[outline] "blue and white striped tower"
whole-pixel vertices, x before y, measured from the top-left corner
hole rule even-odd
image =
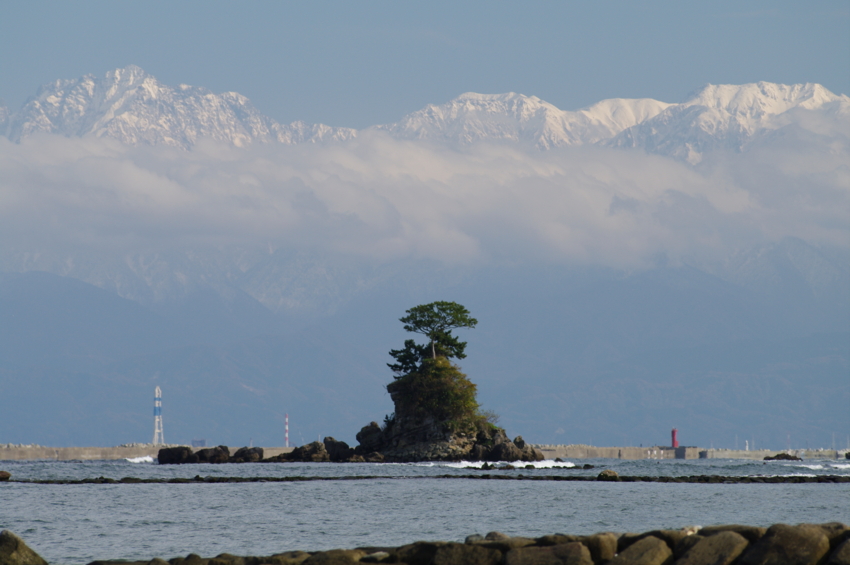
[[[158,385],[155,389],[154,412],[154,428],[153,445],[159,445],[164,444],[162,418],[161,414],[162,400],[162,395],[160,387]]]

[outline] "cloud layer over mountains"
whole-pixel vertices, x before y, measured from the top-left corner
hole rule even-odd
[[[697,170],[676,160],[635,151],[589,147],[529,153],[506,145],[480,144],[460,152],[433,144],[395,140],[377,131],[343,144],[235,148],[215,142],[202,142],[189,153],[166,147],[130,147],[110,140],[39,135],[18,144],[0,140],[1,229],[7,252],[71,252],[76,248],[129,252],[216,248],[297,249],[326,254],[345,254],[380,262],[412,257],[471,264],[574,261],[623,268],[645,267],[662,256],[673,261],[708,265],[757,244],[796,236],[814,244],[844,247],[847,243],[848,203],[847,149],[833,145],[792,153],[778,143],[704,162]]]

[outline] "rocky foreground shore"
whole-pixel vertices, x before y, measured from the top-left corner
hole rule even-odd
[[[774,525],[769,528],[740,525],[727,525],[619,534],[607,532],[585,536],[554,534],[536,538],[510,537],[497,532],[468,536],[464,543],[448,542],[418,542],[397,547],[365,547],[314,552],[292,551],[263,557],[222,554],[210,559],[194,554],[165,561],[159,557],[146,561],[94,561],[90,565],[346,565],[357,563],[375,563],[421,565],[741,565],[850,565],[850,527],[840,522],[823,524]],[[15,534],[4,529],[0,534],[0,565],[48,565]]]

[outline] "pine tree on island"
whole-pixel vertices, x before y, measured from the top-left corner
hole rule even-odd
[[[398,375],[404,375],[419,369],[429,350],[431,359],[436,360],[438,355],[442,357],[464,359],[467,342],[461,342],[450,332],[457,328],[474,328],[478,322],[469,315],[469,311],[463,306],[454,302],[437,301],[429,304],[417,306],[406,311],[407,316],[400,319],[406,331],[423,334],[431,340],[428,346],[417,345],[413,340],[406,340],[402,350],[391,350],[390,354],[398,363],[387,365]]]

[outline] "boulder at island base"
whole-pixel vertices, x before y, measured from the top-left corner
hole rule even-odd
[[[230,458],[229,447],[221,445],[216,447],[202,449],[195,453],[198,459],[198,462],[203,463],[207,463],[220,464],[229,462]]]
[[[264,449],[261,447],[242,447],[237,450],[231,458],[230,456],[229,462],[235,463],[250,462],[258,462],[263,460],[264,456]]]
[[[157,458],[159,464],[181,464],[198,463],[199,461],[197,456],[189,446],[179,446],[177,447],[163,448],[159,450]]]

